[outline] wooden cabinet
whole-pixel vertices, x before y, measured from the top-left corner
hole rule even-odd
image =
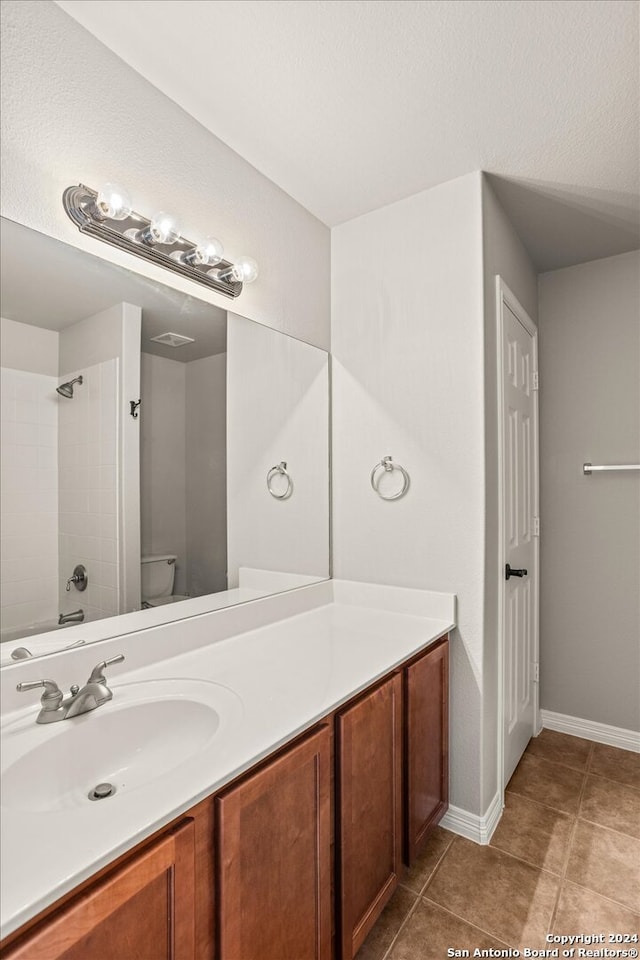
[[[402,735],[402,682],[400,674],[396,674],[337,716],[336,741],[338,756],[337,776],[338,800],[336,815],[337,842],[339,854],[339,885],[340,906],[339,929],[341,957],[346,960],[354,956],[398,884],[401,865],[402,790],[401,785]]]
[[[3,960],[122,960],[127,957],[143,960],[196,960],[193,898],[194,894],[194,826],[192,820],[187,820],[98,881],[92,883],[53,915],[31,929],[2,952]]]
[[[330,960],[331,955],[330,730],[326,725],[216,797],[218,960]]]
[[[428,834],[445,813],[448,805],[448,691],[449,685],[448,642],[446,637],[404,669],[404,691],[405,799],[405,815],[404,860],[410,866]]]

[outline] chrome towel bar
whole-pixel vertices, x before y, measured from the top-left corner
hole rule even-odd
[[[640,470],[640,464],[621,464],[599,465],[595,465],[586,461],[583,465],[583,475],[588,476],[594,472],[617,471]]]

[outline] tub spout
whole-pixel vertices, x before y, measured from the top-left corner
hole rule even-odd
[[[79,623],[84,621],[84,610],[81,608],[76,611],[66,614],[59,614],[58,625],[64,625],[70,623]]]

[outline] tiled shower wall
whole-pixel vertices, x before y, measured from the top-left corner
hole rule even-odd
[[[82,373],[84,383],[75,386],[73,399],[59,401],[59,603],[61,612],[66,613],[83,608],[86,622],[119,613],[118,559],[119,553],[118,505],[118,400],[119,360],[112,359],[64,376],[68,381]],[[89,583],[85,591],[80,592],[72,585],[70,591],[66,592],[66,582],[77,564],[85,565]]]
[[[58,439],[56,377],[2,367],[1,372],[1,456],[2,466],[1,489],[1,569],[2,619],[3,629],[12,630],[58,619]]]

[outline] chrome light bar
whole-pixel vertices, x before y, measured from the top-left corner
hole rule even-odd
[[[241,277],[248,283],[257,276],[257,265],[247,257],[234,263],[221,259],[215,261],[215,268],[211,270],[211,263],[200,263],[194,253],[200,246],[178,235],[165,242],[154,237],[153,222],[132,210],[110,216],[98,207],[98,192],[80,183],[67,188],[63,194],[63,205],[68,216],[81,232],[181,275],[230,298],[237,298],[243,290]]]

